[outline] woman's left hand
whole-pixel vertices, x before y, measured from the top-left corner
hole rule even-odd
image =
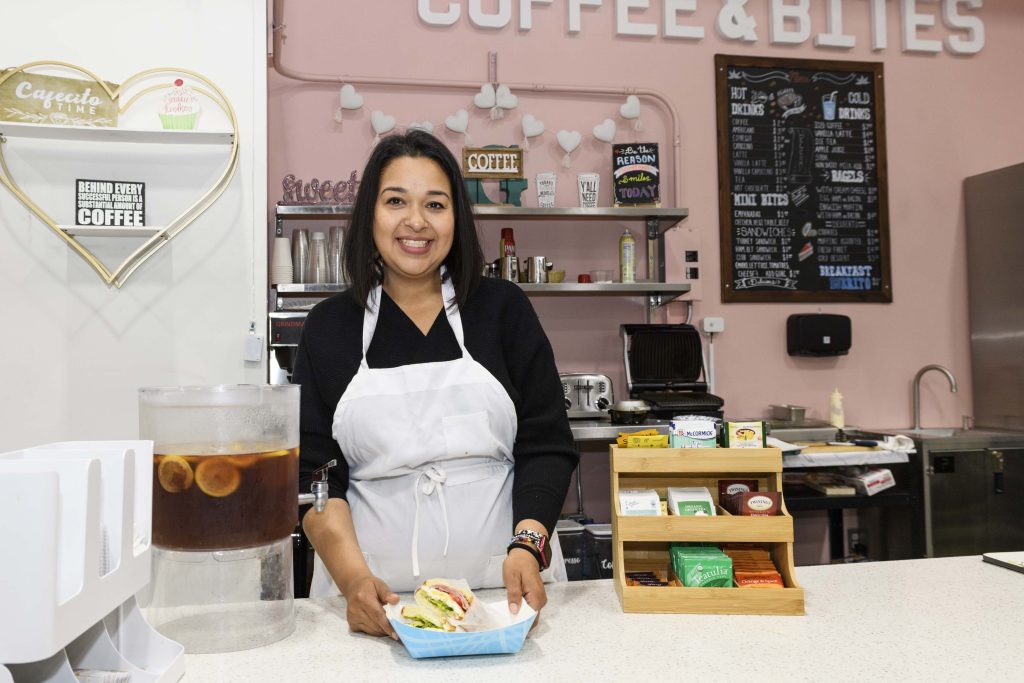
[[[523,597],[537,613],[546,605],[547,599],[537,560],[530,552],[519,548],[513,548],[509,553],[503,564],[503,578],[507,591],[507,595],[510,611],[514,614],[518,613]]]

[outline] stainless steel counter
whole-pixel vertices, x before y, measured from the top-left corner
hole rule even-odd
[[[590,420],[574,419],[569,421],[575,442],[594,441],[605,441],[610,443],[616,439],[620,432],[633,432],[650,429],[656,429],[659,434],[668,435],[668,420],[650,419],[641,425],[624,425],[612,424],[608,418],[599,420]]]

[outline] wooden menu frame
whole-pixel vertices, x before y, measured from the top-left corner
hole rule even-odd
[[[883,70],[882,63],[715,55],[722,302],[892,302]]]

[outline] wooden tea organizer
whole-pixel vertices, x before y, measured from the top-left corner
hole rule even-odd
[[[757,479],[760,491],[782,492],[782,462],[780,449],[737,449],[721,448],[709,449],[621,448],[613,444],[610,448],[613,546],[613,581],[624,611],[660,613],[803,615],[804,611],[804,592],[795,579],[793,560],[793,520],[782,501],[778,516],[750,517],[732,516],[719,507],[717,517],[668,516],[623,516],[618,513],[619,489],[640,488],[656,489],[663,498],[669,486],[706,486],[717,501],[717,480],[722,479]],[[681,541],[719,542],[754,542],[768,546],[775,564],[785,583],[785,588],[720,588],[627,586],[624,572],[657,570],[669,573],[669,543]]]

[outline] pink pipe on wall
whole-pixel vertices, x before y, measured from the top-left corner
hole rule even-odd
[[[285,0],[272,0],[272,31],[273,37],[272,64],[275,71],[285,77],[303,82],[327,84],[392,85],[407,87],[416,87],[479,90],[480,83],[456,80],[420,79],[414,80],[391,77],[336,75],[315,74],[293,70],[282,63],[283,41],[281,35]],[[679,148],[681,144],[677,110],[670,100],[659,91],[647,88],[582,86],[512,83],[505,83],[510,89],[540,93],[577,94],[608,96],[625,96],[634,95],[655,100],[669,112],[672,129],[671,165],[674,171],[674,203],[678,205],[682,192],[682,176],[679,166]]]

